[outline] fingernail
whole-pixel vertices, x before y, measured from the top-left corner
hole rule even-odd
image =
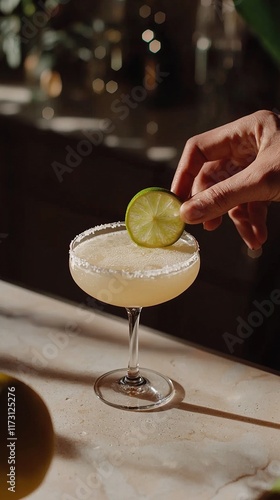
[[[190,223],[199,222],[203,219],[205,213],[205,209],[203,204],[201,200],[199,199],[194,199],[196,200],[191,200],[184,203],[181,208],[181,216],[186,223]]]

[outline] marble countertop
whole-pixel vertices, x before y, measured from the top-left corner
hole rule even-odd
[[[140,326],[140,365],[159,371],[173,379],[177,394],[169,405],[150,412],[133,412],[116,409],[105,404],[94,395],[93,384],[97,376],[112,369],[126,366],[128,359],[128,334],[126,321],[97,311],[90,311],[82,304],[76,306],[0,281],[0,370],[12,374],[26,382],[39,392],[49,407],[54,423],[57,444],[54,458],[46,478],[40,488],[30,496],[30,500],[196,500],[254,500],[263,491],[269,488],[280,474],[280,377],[249,366],[220,357]]]

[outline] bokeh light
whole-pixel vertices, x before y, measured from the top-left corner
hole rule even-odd
[[[152,30],[148,29],[146,30],[142,33],[142,39],[146,42],[148,43],[149,42],[154,38],[154,32]]]
[[[161,48],[161,42],[155,39],[155,40],[152,41],[149,45],[149,50],[153,53],[157,53]]]

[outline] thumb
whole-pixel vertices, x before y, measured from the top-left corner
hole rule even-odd
[[[194,224],[206,222],[220,217],[236,206],[241,204],[253,201],[262,201],[260,184],[257,180],[257,176],[254,171],[248,168],[237,174],[214,185],[196,194],[186,202],[182,204],[180,213],[183,220],[187,223]]]

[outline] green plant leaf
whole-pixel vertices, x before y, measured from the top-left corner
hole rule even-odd
[[[280,9],[280,0],[234,0],[236,9],[244,19],[252,30],[260,40],[265,49],[269,52],[271,56],[278,65],[280,65],[280,33],[279,29]]]

